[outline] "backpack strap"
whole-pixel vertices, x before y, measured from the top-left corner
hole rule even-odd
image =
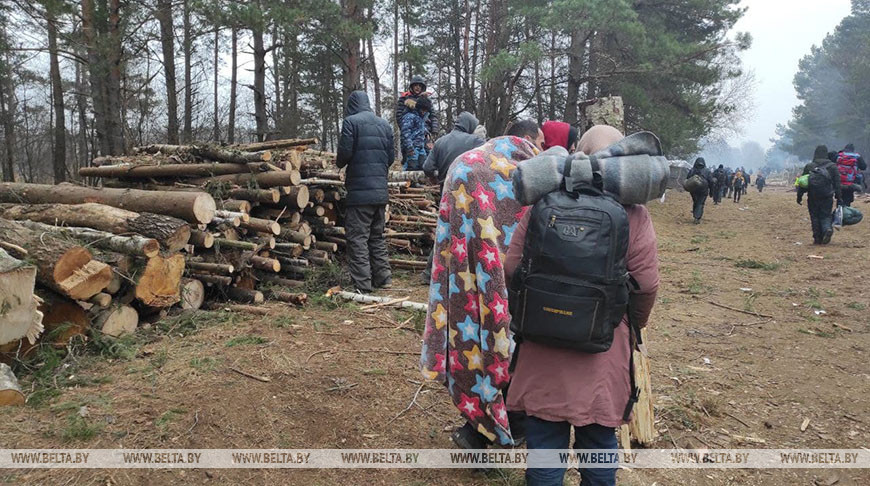
[[[571,175],[573,163],[573,156],[569,155],[565,160],[563,171],[563,189],[567,192],[574,192],[574,184],[572,175]]]
[[[517,334],[513,334],[513,338],[515,342],[515,346],[508,370],[510,376],[514,373],[518,359],[520,349],[520,345],[523,341],[521,337]]]

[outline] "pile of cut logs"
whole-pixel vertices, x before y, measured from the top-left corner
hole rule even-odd
[[[92,323],[106,335],[117,336],[136,329],[141,319],[157,320],[172,306],[194,309],[228,300],[243,304],[259,304],[267,298],[302,305],[307,296],[295,292],[315,266],[329,264],[346,244],[344,228],[339,224],[344,191],[343,174],[335,169],[334,154],[310,149],[316,139],[292,139],[233,146],[188,145],[153,145],[135,148],[132,155],[99,158],[78,173],[92,186],[0,183],[0,242],[7,252],[0,259],[0,302],[16,300],[16,331],[6,336],[6,322],[0,328],[0,352],[25,352],[33,346],[24,334],[39,335],[38,326],[48,329],[71,322],[55,339],[58,346],[64,346],[69,336],[83,334]],[[437,214],[438,187],[422,187],[423,173],[390,172],[389,246],[413,256],[424,257],[431,243]],[[36,290],[19,285],[24,267],[35,271]],[[393,259],[395,267],[417,269],[425,266],[424,261]],[[42,313],[40,325],[34,325],[36,312]]]

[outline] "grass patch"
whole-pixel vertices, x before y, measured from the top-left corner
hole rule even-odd
[[[61,437],[65,442],[69,442],[79,440],[88,440],[94,437],[102,431],[102,426],[90,422],[76,413],[69,416],[67,425],[62,432]]]
[[[801,328],[797,331],[801,333],[814,336],[824,338],[833,338],[836,336],[832,333],[817,330],[813,331]]]
[[[743,310],[750,312],[755,312],[754,304],[758,296],[758,294],[753,293],[745,297],[744,302]]]
[[[865,310],[867,307],[865,304],[857,302],[851,302],[847,304],[847,307],[851,309],[861,311],[861,310]]]
[[[425,329],[426,312],[419,310],[412,310],[413,314],[412,316],[411,323],[414,329],[417,333],[422,335]]]
[[[362,371],[363,376],[364,375],[371,376],[383,376],[387,374],[388,373],[384,370],[379,368],[374,368],[370,369],[367,369]]]
[[[692,237],[690,241],[693,244],[700,244],[705,243],[709,241],[709,237],[705,235],[697,235],[693,237]]]
[[[226,342],[225,347],[231,347],[247,345],[254,345],[263,344],[268,342],[268,340],[264,338],[259,336],[248,335],[244,335],[233,338]]]
[[[737,232],[724,230],[725,231],[720,231],[716,233],[717,238],[725,239],[729,239],[733,238],[737,236]]]
[[[334,286],[345,286],[349,281],[342,268],[338,263],[332,261],[327,264],[314,266],[310,272],[306,275],[305,284],[301,290],[311,295],[321,295]]]
[[[702,277],[700,272],[696,270],[692,274],[692,280],[689,284],[688,289],[688,293],[692,295],[698,295],[706,293],[709,291],[709,287],[705,285]]]
[[[174,421],[177,417],[187,413],[187,409],[177,408],[167,410],[167,411],[162,414],[154,422],[155,426],[159,427],[163,427]]]
[[[212,357],[196,357],[191,359],[189,363],[191,367],[201,372],[206,372],[211,371],[217,367],[218,360]]]
[[[782,266],[782,264],[778,262],[764,262],[752,259],[740,259],[734,264],[738,268],[755,269],[759,269],[769,271],[774,271],[780,269]]]
[[[271,323],[273,327],[280,328],[286,328],[291,327],[294,323],[294,318],[289,315],[283,314],[273,318]]]
[[[155,326],[155,330],[162,333],[183,336],[193,334],[204,328],[216,325],[230,325],[235,324],[243,320],[244,316],[233,312],[215,311],[196,311],[192,312],[187,312],[161,320]]]

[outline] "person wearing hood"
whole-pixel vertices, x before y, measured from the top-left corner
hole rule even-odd
[[[402,120],[405,114],[410,110],[414,110],[418,101],[423,98],[431,99],[430,93],[426,91],[427,86],[424,78],[420,75],[414,75],[411,80],[407,90],[399,95],[395,110],[395,121],[397,127],[401,127]],[[432,107],[425,116],[425,125],[427,133],[427,148],[432,149],[432,140],[438,136],[441,128],[437,113]]]
[[[437,140],[425,161],[422,168],[428,177],[437,179],[442,187],[448,171],[453,162],[458,156],[483,144],[484,140],[474,134],[479,122],[473,114],[464,111],[457,116],[454,125],[454,129],[448,134]]]
[[[579,133],[578,129],[565,122],[557,121],[547,121],[542,124],[541,129],[544,135],[544,140],[543,149],[546,150],[552,147],[557,146],[563,147],[570,153],[575,152]]]
[[[726,173],[724,166],[721,163],[713,173],[713,182],[714,180],[712,196],[714,200],[714,204],[716,205],[720,204],[725,187]]]
[[[395,155],[393,130],[389,122],[376,116],[371,110],[368,95],[363,91],[354,91],[349,98],[337,149],[336,162],[339,168],[346,168],[345,186],[347,195],[344,201],[345,209],[344,222],[346,234],[348,267],[356,290],[363,293],[371,292],[375,288],[388,287],[392,281],[384,232],[386,205],[389,199],[387,179],[390,166],[393,162]]]
[[[687,175],[687,179],[691,178],[697,175],[706,181],[706,185],[691,194],[693,202],[693,208],[692,212],[695,224],[699,224],[703,216],[706,199],[713,189],[713,178],[711,172],[706,167],[706,163],[704,159],[700,157],[696,159],[692,168]]]
[[[613,343],[605,353],[583,353],[524,340],[520,351],[514,350],[515,367],[507,394],[507,410],[526,414],[524,423],[528,450],[570,448],[570,434],[574,431],[574,449],[617,450],[616,428],[625,423],[626,408],[631,392],[629,357],[632,349],[627,313],[614,330]],[[631,290],[629,311],[633,324],[641,328],[646,325],[656,300],[660,280],[657,253],[657,240],[651,217],[646,207],[640,204],[625,206],[630,228],[626,265],[635,283]],[[614,127],[600,125],[593,127],[582,136],[577,147],[580,152],[591,155],[621,140],[624,136]],[[521,264],[531,210],[522,218],[511,239],[504,261],[504,274],[510,278]],[[526,485],[562,485],[565,468],[539,468],[526,468]],[[616,485],[616,467],[580,468],[581,485]]]
[[[813,160],[804,167],[803,174],[809,176],[808,188],[797,187],[797,203],[802,204],[803,194],[808,194],[807,208],[810,215],[814,244],[828,244],[833,234],[833,209],[834,197],[838,203],[842,200],[842,194],[839,169],[828,157],[828,151],[826,145],[820,145],[815,149]]]
[[[432,150],[429,154],[422,168],[426,175],[431,178],[436,177],[442,189],[449,169],[453,162],[461,155],[484,144],[484,140],[473,134],[478,126],[478,119],[472,114],[468,112],[462,112],[457,117],[454,124],[454,129],[448,134],[437,140]],[[424,284],[428,285],[431,279],[431,269],[434,257],[434,245],[429,257],[428,264],[421,277]]]

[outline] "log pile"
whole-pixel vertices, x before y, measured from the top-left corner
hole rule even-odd
[[[64,347],[71,336],[85,335],[91,326],[99,327],[106,336],[118,336],[136,329],[140,319],[163,315],[168,308],[198,309],[208,300],[230,300],[248,304],[263,302],[265,298],[302,305],[307,297],[294,292],[314,266],[330,263],[340,245],[322,239],[328,232],[335,234],[343,188],[302,179],[315,171],[327,171],[329,156],[308,149],[316,139],[276,141],[228,147],[204,145],[151,145],[135,149],[132,155],[96,158],[91,166],[79,170],[90,186],[0,183],[0,248],[6,249],[0,255],[0,298],[15,300],[8,326],[0,327],[0,353],[20,355],[31,350],[42,324],[48,332],[62,323],[65,328],[55,344]]]

